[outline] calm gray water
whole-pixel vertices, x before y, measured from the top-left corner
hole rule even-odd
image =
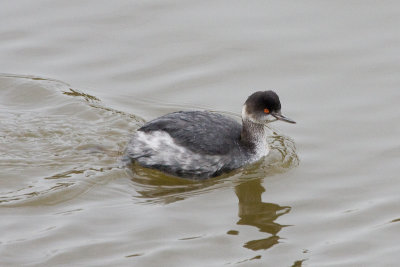
[[[0,252],[0,266],[47,266],[66,265],[99,266],[398,266],[400,219],[400,108],[400,4],[396,1],[309,1],[305,2],[257,1],[64,1],[5,1],[0,10]],[[271,154],[262,161],[218,178],[200,182],[168,177],[154,170],[121,168],[119,160],[132,133],[146,121],[171,111],[196,109],[217,111],[238,118],[244,100],[255,90],[274,89],[280,96],[284,113],[298,122],[295,126],[278,122],[271,125]]]

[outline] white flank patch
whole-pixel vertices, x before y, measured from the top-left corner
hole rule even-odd
[[[160,152],[161,148],[165,149],[165,147],[173,148],[173,150],[178,150],[182,152],[180,153],[183,153],[185,149],[182,147],[176,144],[172,138],[167,132],[161,131],[155,131],[147,133],[146,132],[138,131],[137,134],[137,139],[138,141],[143,143],[146,147],[150,148],[155,151]]]
[[[144,157],[139,157],[138,162],[144,165],[152,165],[154,164],[168,166],[174,166],[184,170],[197,170],[199,173],[212,171],[216,171],[223,166],[224,162],[222,161],[220,156],[206,155],[197,154],[188,149],[177,144],[169,134],[163,131],[156,131],[145,133],[147,132],[138,131],[135,136],[134,144],[129,149],[132,156],[136,156],[147,155]]]

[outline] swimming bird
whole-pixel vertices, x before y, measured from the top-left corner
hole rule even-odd
[[[257,161],[269,153],[269,147],[267,141],[267,131],[264,126],[271,122],[279,120],[290,123],[296,123],[281,113],[281,104],[278,96],[273,90],[256,92],[249,96],[242,107],[242,124],[228,117],[207,111],[181,111],[167,114],[146,123],[134,133],[125,151],[125,158],[144,167],[156,169],[171,175],[187,178],[204,179],[217,176]]]

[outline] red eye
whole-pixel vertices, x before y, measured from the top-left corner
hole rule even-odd
[[[268,114],[270,112],[269,109],[265,108],[264,110],[265,111],[263,112]]]

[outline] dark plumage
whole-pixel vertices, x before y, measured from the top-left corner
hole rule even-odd
[[[232,119],[224,116],[220,114],[203,111],[191,111],[185,112],[182,111],[178,112],[167,114],[149,122],[139,129],[138,131],[148,132],[155,131],[165,131],[173,138],[176,143],[196,153],[212,155],[223,155],[228,153],[231,149],[232,145],[240,141],[241,125]]]

